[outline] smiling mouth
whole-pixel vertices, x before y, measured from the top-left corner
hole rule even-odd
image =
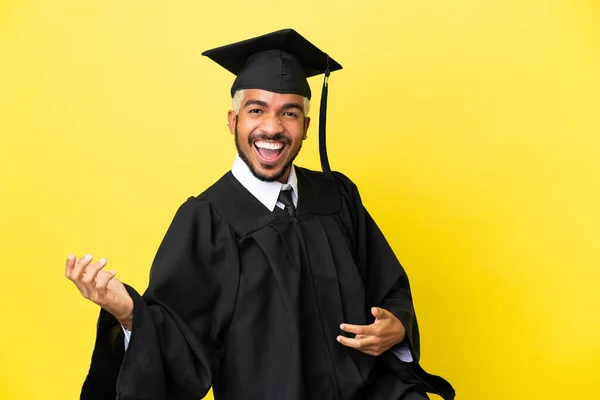
[[[254,147],[260,160],[264,163],[271,164],[277,162],[281,156],[287,144],[279,141],[274,141],[258,140],[254,142]]]

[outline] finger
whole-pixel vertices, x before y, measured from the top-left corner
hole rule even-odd
[[[377,339],[371,336],[359,339],[353,338],[348,338],[341,335],[337,337],[338,342],[345,346],[353,348],[359,350],[367,349],[372,346],[373,346],[377,343]]]
[[[93,283],[97,276],[99,271],[106,265],[106,259],[102,258],[97,262],[93,264],[87,266],[84,273],[84,277],[82,278],[82,282],[86,284],[88,284]]]
[[[345,332],[363,335],[372,335],[375,333],[372,325],[359,325],[345,324],[345,323],[340,325],[340,329]]]
[[[102,291],[106,290],[109,283],[115,276],[116,274],[117,273],[113,270],[107,272],[102,270],[103,271],[99,271],[98,276],[96,280],[96,288],[98,291]]]
[[[77,260],[71,276],[72,280],[77,280],[77,281],[81,280],[83,273],[85,269],[92,259],[92,255],[88,254],[87,255]]]
[[[388,349],[387,347],[386,349],[383,342],[379,337],[369,336],[362,338],[355,338],[353,339],[341,337],[338,337],[338,341],[348,347],[351,347],[364,353],[374,356],[378,356]]]
[[[65,276],[69,279],[71,278],[72,274],[75,264],[76,258],[74,254],[69,254],[69,255],[66,261]]]

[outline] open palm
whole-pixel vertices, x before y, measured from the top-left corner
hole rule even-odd
[[[107,263],[104,258],[92,264],[92,256],[88,255],[78,259],[72,254],[67,258],[65,276],[74,283],[84,298],[88,299],[101,307],[111,314],[126,328],[131,329],[131,322],[133,311],[133,301],[122,282],[117,279],[114,271],[107,271],[103,270]]]

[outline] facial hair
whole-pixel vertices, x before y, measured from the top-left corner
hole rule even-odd
[[[265,175],[256,170],[250,161],[249,155],[241,148],[239,141],[237,118],[236,116],[235,133],[235,142],[238,153],[240,157],[245,163],[256,178],[262,181],[271,182],[279,181],[290,169],[295,159],[299,153],[302,147],[302,140],[298,149],[281,169],[281,170],[274,175]],[[277,140],[286,142],[286,146],[291,146],[291,140],[284,138],[279,134],[270,136],[265,134],[259,134],[258,138],[265,140]],[[252,151],[252,145],[253,147],[252,139],[258,136],[250,134],[248,138],[249,151]],[[270,168],[270,166],[263,166],[266,168]]]

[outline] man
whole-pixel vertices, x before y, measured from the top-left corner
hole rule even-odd
[[[199,399],[213,386],[215,399],[426,399],[426,392],[438,393],[450,400],[455,393],[444,379],[427,374],[418,366],[419,334],[407,276],[385,239],[362,204],[356,186],[342,174],[330,172],[325,151],[325,108],[328,74],[342,67],[293,30],[282,30],[203,53],[238,76],[231,89],[234,105],[227,118],[239,152],[232,169],[201,195],[189,198],[178,210],[160,246],[151,270],[149,286],[142,297],[131,287],[118,281],[114,273],[105,271],[106,259],[93,263],[91,255],[78,259],[70,254],[65,272],[84,296],[102,307],[90,370],[82,391],[82,399]],[[323,174],[295,166],[294,162],[310,125],[308,111],[311,92],[306,77],[322,73],[326,73],[321,109],[320,139]]]

